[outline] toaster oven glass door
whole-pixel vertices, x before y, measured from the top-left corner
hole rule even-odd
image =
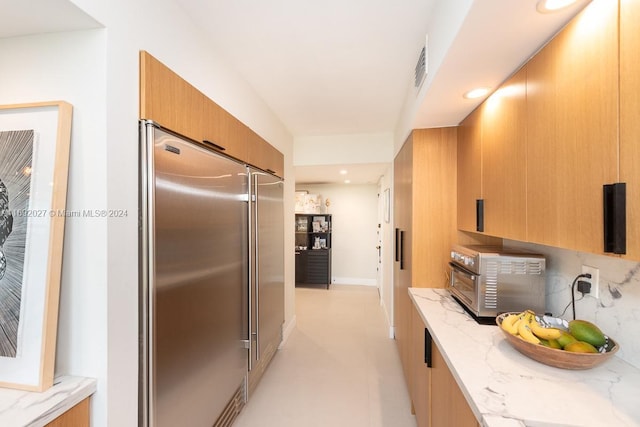
[[[451,271],[450,278],[450,292],[464,303],[470,309],[475,312],[478,312],[477,295],[477,287],[479,284],[479,276],[464,269],[454,263],[449,263]]]

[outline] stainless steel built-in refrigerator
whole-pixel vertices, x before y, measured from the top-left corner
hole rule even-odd
[[[141,140],[140,185],[141,192],[140,283],[140,426],[229,426],[248,397],[247,374],[250,367],[255,370],[263,366],[280,341],[283,312],[283,239],[282,182],[263,172],[250,169],[245,165],[162,129],[149,120],[140,123]]]

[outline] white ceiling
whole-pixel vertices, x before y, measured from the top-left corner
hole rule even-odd
[[[403,131],[403,116],[407,127],[416,128],[456,125],[480,102],[462,99],[462,93],[475,86],[496,87],[526,60],[590,0],[579,0],[577,5],[556,14],[540,14],[536,12],[536,0],[327,0],[320,2],[297,0],[175,0],[183,7],[210,42],[249,83],[271,108],[295,137],[318,135],[363,134]],[[68,0],[0,0],[3,22],[0,37],[99,27],[98,23],[79,10]],[[414,68],[427,33],[430,45],[450,39],[454,40],[444,51],[430,52],[429,74],[417,99],[411,92]],[[320,179],[315,171],[296,168],[296,175],[303,179]],[[369,176],[361,178],[366,182],[378,177],[379,170],[373,165]],[[342,180],[340,176],[320,181],[334,182]]]
[[[95,28],[99,28],[100,24],[83,12],[68,0],[0,0],[0,8],[2,19],[2,25],[0,25],[0,38],[20,36],[44,33],[79,30]]]
[[[367,163],[365,164],[320,165],[310,166],[296,166],[294,169],[296,180],[296,184],[326,184],[345,183],[345,180],[349,180],[349,185],[366,184],[377,184],[380,179],[391,166],[387,163]],[[342,174],[341,171],[346,171],[346,174]]]

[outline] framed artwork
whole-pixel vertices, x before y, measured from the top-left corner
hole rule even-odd
[[[37,391],[47,390],[53,383],[59,295],[63,246],[72,110],[72,105],[62,101],[12,105],[0,105],[0,386]]]

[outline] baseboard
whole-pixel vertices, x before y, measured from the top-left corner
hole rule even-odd
[[[353,278],[339,277],[332,277],[332,284],[349,285],[357,285],[372,286],[377,287],[377,283],[376,279]]]
[[[278,347],[278,349],[282,349],[291,334],[296,327],[296,315],[294,315],[289,322],[283,325],[282,341]]]

